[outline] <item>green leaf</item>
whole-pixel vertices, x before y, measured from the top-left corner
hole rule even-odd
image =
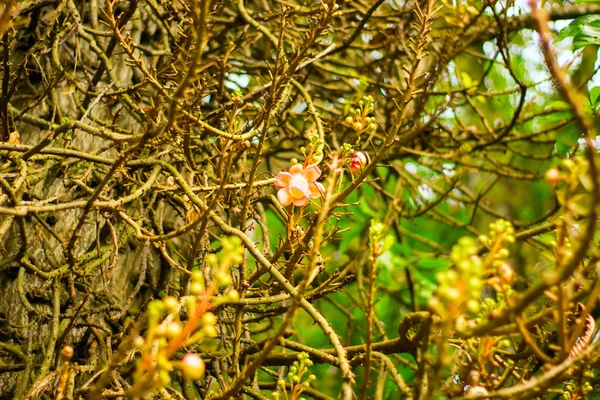
[[[558,33],[557,40],[562,40],[569,37],[573,37],[573,48],[576,50],[591,44],[600,44],[600,15],[587,15],[576,19]]]
[[[473,84],[473,81],[471,77],[468,73],[463,71],[462,73],[461,71],[461,77],[463,82],[463,86],[466,88],[470,88]]]
[[[600,99],[600,86],[594,86],[590,91],[590,100],[593,107],[596,107]]]

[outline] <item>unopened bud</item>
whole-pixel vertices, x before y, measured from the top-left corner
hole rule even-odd
[[[167,312],[171,312],[171,311],[175,310],[178,304],[178,300],[174,297],[172,296],[168,296],[163,299],[164,305]]]
[[[557,168],[553,168],[548,170],[547,170],[545,174],[545,178],[547,182],[553,185],[555,185],[559,182],[560,178],[560,172]]]
[[[73,347],[69,346],[70,345],[66,345],[61,349],[60,356],[63,362],[66,362],[70,360],[73,356],[74,355],[74,351]]]
[[[364,152],[355,152],[352,157],[352,161],[350,166],[350,170],[354,173],[359,173],[369,164],[370,160],[370,158],[368,154]]]
[[[205,372],[205,364],[201,357],[196,354],[186,354],[183,358],[181,362],[181,369],[183,374],[186,379],[192,380],[196,380],[201,379]]]
[[[512,267],[508,264],[504,263],[499,266],[498,267],[498,274],[503,284],[511,284],[514,278],[514,271]]]

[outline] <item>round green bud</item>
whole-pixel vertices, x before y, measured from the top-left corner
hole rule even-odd
[[[173,311],[177,308],[178,304],[178,300],[174,297],[172,296],[168,296],[163,299],[163,301],[164,305],[167,312],[169,312]]]
[[[206,325],[208,326],[204,326],[202,330],[203,333],[206,337],[213,338],[218,336],[218,332],[215,326],[213,325]]]
[[[160,338],[166,336],[167,332],[167,326],[165,323],[161,323],[163,324],[158,325],[155,330],[155,336]]]
[[[215,278],[220,287],[225,287],[229,286],[232,282],[232,280],[231,275],[224,271],[217,271],[216,275],[215,273]]]
[[[357,121],[353,123],[352,128],[356,131],[358,132],[362,130],[364,126],[360,121]]]
[[[466,304],[466,307],[469,312],[473,314],[475,314],[479,312],[480,310],[480,302],[474,299],[469,299]]]
[[[135,338],[133,342],[133,346],[137,349],[141,349],[144,347],[145,341],[143,337],[139,336]]]
[[[454,302],[458,300],[461,296],[461,295],[460,291],[456,288],[450,287],[444,287],[446,288],[442,288],[441,295],[446,299],[452,302]]]
[[[507,258],[510,254],[509,250],[505,248],[503,248],[498,251],[497,256],[500,258]]]
[[[215,254],[211,253],[206,256],[206,262],[213,267],[217,266],[218,264],[218,256]]]
[[[204,287],[200,282],[194,281],[190,283],[190,293],[193,295],[197,295],[201,294],[204,290]]]
[[[203,282],[204,280],[204,278],[202,272],[199,270],[193,270],[191,274],[191,280],[194,281]]]
[[[206,312],[202,315],[201,320],[201,324],[204,326],[212,326],[216,325],[218,319],[217,318],[212,312]]]
[[[455,270],[450,269],[446,271],[445,278],[445,284],[450,286],[455,284],[458,282],[459,276],[458,272]]]
[[[461,260],[456,263],[456,267],[462,272],[467,272],[471,270],[472,264],[469,259],[464,259],[462,260]]]
[[[241,264],[243,261],[243,255],[241,254],[236,253],[232,255],[231,258],[233,264]]]
[[[468,290],[472,292],[479,292],[479,290],[483,287],[484,283],[479,277],[474,276],[468,279]]]
[[[227,293],[227,300],[230,302],[238,302],[240,298],[239,293],[237,290],[233,289]]]
[[[572,159],[565,159],[562,161],[562,165],[568,169],[572,169],[575,168],[576,164],[575,163]]]
[[[168,324],[166,333],[167,337],[172,338],[177,336],[182,332],[182,328],[180,324],[179,323],[174,321]]]
[[[203,377],[205,370],[205,364],[201,357],[196,354],[186,354],[183,358],[180,365],[183,374],[186,379],[191,380],[197,380]]]

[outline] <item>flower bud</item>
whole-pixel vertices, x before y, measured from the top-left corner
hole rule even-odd
[[[211,312],[206,312],[202,315],[201,320],[201,322],[203,326],[212,326],[216,325],[217,321],[217,317]]]
[[[73,347],[69,345],[65,345],[61,350],[60,355],[61,359],[65,362],[70,360],[73,356],[74,355],[74,351]]]
[[[370,160],[370,158],[368,154],[364,152],[355,152],[352,157],[352,161],[350,166],[350,170],[354,173],[359,173],[369,164]]]
[[[353,123],[352,127],[355,131],[360,132],[364,127],[363,123],[359,122],[361,121],[357,121]]]
[[[223,271],[219,271],[215,274],[215,278],[218,283],[220,287],[225,287],[229,286],[232,282],[232,278],[231,278],[230,274],[227,273]]]
[[[172,296],[168,296],[163,299],[165,310],[168,312],[175,310],[178,304],[178,300],[174,297]]]
[[[164,322],[156,327],[155,333],[156,337],[162,337],[166,336],[167,332],[167,326]]]
[[[479,301],[478,301],[474,299],[469,299],[466,304],[467,309],[470,313],[475,314],[479,312],[480,308],[480,306]]]
[[[239,292],[237,290],[233,289],[229,291],[226,296],[227,296],[227,300],[230,302],[238,302],[240,298]]]
[[[135,338],[133,342],[133,346],[137,349],[142,349],[145,343],[144,338],[140,336],[139,336]]]
[[[214,325],[206,325],[202,330],[202,331],[206,337],[213,338],[217,336],[218,334],[218,332]]]
[[[202,284],[200,282],[194,281],[190,283],[190,293],[193,295],[198,295],[203,292],[204,288]]]
[[[205,371],[205,364],[201,357],[196,354],[186,354],[183,358],[181,362],[181,369],[183,374],[186,379],[193,380],[198,380],[204,375]]]
[[[172,338],[177,336],[182,332],[182,328],[180,324],[177,322],[172,322],[168,324],[166,333],[169,338]]]
[[[499,266],[498,267],[498,274],[503,284],[511,284],[514,278],[514,271],[512,267],[508,264],[504,263]]]
[[[553,185],[555,185],[559,182],[560,178],[560,172],[557,168],[553,168],[548,170],[547,170],[545,174],[545,178],[547,182]]]

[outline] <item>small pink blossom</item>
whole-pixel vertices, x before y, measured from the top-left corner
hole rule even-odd
[[[324,191],[323,185],[316,181],[321,175],[320,169],[315,165],[310,165],[305,168],[302,164],[294,164],[288,172],[283,171],[279,172],[275,178],[275,186],[278,188],[277,197],[280,203],[284,206],[292,204],[299,206],[303,206],[307,204],[310,198],[316,198],[321,196]]]
[[[352,157],[352,161],[350,166],[350,170],[355,173],[359,173],[367,166],[370,161],[370,159],[367,153],[361,152],[355,152]]]

